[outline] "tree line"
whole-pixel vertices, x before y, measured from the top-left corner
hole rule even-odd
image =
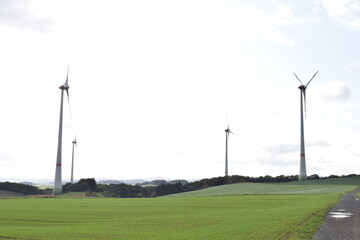
[[[188,183],[189,182],[179,180],[171,182],[164,182],[163,184],[156,186],[150,186],[130,185],[122,183],[118,184],[97,184],[94,178],[81,179],[78,183],[68,183],[63,186],[63,193],[74,192],[87,192],[91,194],[96,192],[100,193],[105,197],[129,198],[148,197],[154,197],[178,193],[199,190],[214,186],[218,186],[228,184],[247,182],[260,183],[273,183],[298,181],[298,175],[291,175],[287,176],[283,175],[273,177],[269,175],[257,177],[252,177],[237,175],[231,175],[233,176],[217,177],[204,179]],[[18,183],[4,182],[0,182],[0,190],[12,191],[26,195],[43,194],[51,194],[52,189],[40,189],[37,187],[30,185]],[[327,177],[321,177],[316,174],[312,174],[314,175],[308,176],[308,180],[335,178],[358,177],[360,175],[354,174],[344,175],[340,176],[336,175],[331,175]]]
[[[274,177],[269,175],[257,177],[252,177],[236,175],[231,175],[233,176],[217,177],[205,179],[188,183],[185,181],[180,181],[165,183],[155,186],[148,186],[130,185],[122,183],[118,184],[96,184],[95,179],[83,179],[74,184],[69,183],[63,186],[63,192],[74,191],[92,191],[101,193],[105,197],[128,198],[150,197],[154,197],[178,193],[199,190],[214,186],[218,186],[228,184],[247,182],[260,183],[276,183],[298,181],[299,177],[298,175],[282,175]],[[327,177],[321,177],[316,174],[308,176],[308,180],[332,178],[338,178],[360,176],[356,174],[345,175],[339,176],[335,175],[331,175]],[[86,182],[91,182],[92,188],[90,186],[86,187]]]
[[[0,182],[0,190],[10,191],[13,192],[20,193],[26,195],[44,194],[45,192],[45,191],[40,189],[37,187],[30,185],[18,183],[6,182]]]

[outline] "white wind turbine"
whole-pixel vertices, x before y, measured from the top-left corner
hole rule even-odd
[[[72,158],[71,173],[71,178],[70,180],[72,184],[74,181],[73,177],[74,163],[74,145],[76,148],[77,143],[76,136],[74,140],[72,143]]]
[[[306,165],[305,154],[305,150],[304,131],[303,110],[305,110],[305,117],[306,115],[306,89],[310,82],[312,81],[319,71],[320,70],[318,70],[309,81],[305,86],[294,72],[294,74],[301,84],[298,88],[300,89],[300,132],[301,136],[300,147],[300,168],[299,181],[303,180],[307,180]],[[303,105],[303,101],[304,103],[304,108]]]
[[[232,134],[233,134],[230,130],[229,126],[229,122],[228,121],[228,126],[226,130],[225,128],[226,135],[226,139],[225,154],[225,176],[228,176],[228,141],[230,132]]]
[[[57,154],[56,167],[54,185],[53,191],[53,195],[61,194],[62,192],[62,136],[63,116],[63,106],[64,90],[66,91],[68,99],[69,104],[70,104],[69,99],[69,93],[68,91],[69,87],[68,82],[68,78],[69,68],[68,68],[66,80],[64,84],[59,87],[61,89],[61,93],[60,114],[59,124],[58,141],[58,145]]]

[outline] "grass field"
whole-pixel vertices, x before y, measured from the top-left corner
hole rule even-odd
[[[303,181],[297,181],[284,183],[280,183],[278,184],[291,185],[360,185],[360,176],[352,176],[354,177],[338,178],[334,178],[322,179]]]
[[[10,199],[0,199],[0,239],[139,239],[280,239],[300,227],[307,229],[301,224],[321,210],[327,211],[337,198],[339,194],[324,194],[320,195],[260,195],[205,197],[138,199],[72,199],[50,198]]]
[[[354,190],[357,186],[357,179],[347,180],[347,184],[330,180],[335,185],[313,184],[317,181],[306,181],[308,184],[267,184],[245,183],[226,185],[208,188],[203,190],[178,194],[160,198],[134,199],[84,198],[85,193],[72,193],[61,195],[55,198],[45,198],[37,197],[0,199],[0,239],[127,239],[131,240],[138,239],[192,239],[196,240],[207,239],[311,239],[321,225],[326,214],[337,202],[343,193]]]
[[[284,194],[319,194],[338,193],[350,191],[355,190],[357,186],[355,185],[316,185],[312,184],[306,185],[284,184],[277,184],[245,183],[236,183],[238,184],[233,184],[211,187],[204,189],[196,191],[186,192],[177,194],[167,195],[163,197],[197,197],[208,196],[231,195],[243,195]]]

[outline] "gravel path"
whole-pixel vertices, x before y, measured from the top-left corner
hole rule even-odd
[[[356,197],[356,193],[360,192],[360,188],[354,192],[344,195],[341,200],[339,204],[334,207],[327,215],[325,218],[324,223],[317,234],[312,238],[315,240],[360,240],[360,197]]]

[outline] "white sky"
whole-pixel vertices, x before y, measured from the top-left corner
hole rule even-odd
[[[70,63],[69,78],[72,120],[67,102],[64,103],[63,180],[68,181],[70,177],[71,153],[72,142],[76,133],[78,142],[75,158],[75,179],[91,177],[120,179],[157,177],[189,179],[220,176],[224,175],[225,137],[228,116],[232,133],[229,140],[229,173],[248,176],[273,175],[294,175],[299,173],[300,113],[299,83],[293,75],[294,71],[305,84],[319,68],[318,74],[307,89],[307,115],[305,126],[307,173],[322,175],[359,173],[360,117],[360,0],[282,1],[188,0],[118,1],[70,1],[0,0],[0,78],[2,89],[0,96],[0,179],[53,179],[55,171],[60,98],[60,86],[65,81],[68,62]]]

